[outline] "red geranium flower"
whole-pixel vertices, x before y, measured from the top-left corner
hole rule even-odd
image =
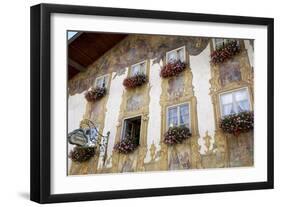
[[[160,72],[160,76],[163,78],[166,78],[178,75],[179,74],[183,71],[185,70],[186,66],[186,64],[185,63],[180,61],[181,60],[176,60],[178,61],[170,62],[164,66],[162,68]]]
[[[211,53],[211,62],[214,64],[216,64],[224,62],[228,59],[229,59],[235,55],[239,53],[240,53],[240,48],[237,41],[233,41],[228,43],[222,47],[216,50]]]
[[[254,126],[254,113],[252,112],[241,112],[241,113],[229,115],[221,119],[220,127],[224,132],[232,134],[236,136],[238,136],[242,133],[245,133],[250,131],[253,130]]]
[[[91,90],[86,92],[85,97],[86,98],[88,102],[93,102],[98,100],[102,98],[102,97],[106,95],[106,88],[104,87],[97,87]]]
[[[129,78],[124,79],[123,84],[126,88],[133,88],[138,87],[146,83],[147,81],[147,76],[144,74],[137,74],[131,77],[127,77]]]
[[[180,143],[184,142],[182,141],[192,136],[190,132],[189,128],[188,128],[184,126],[179,126],[181,127],[170,127],[166,133],[164,135],[164,143],[168,145],[172,145]]]

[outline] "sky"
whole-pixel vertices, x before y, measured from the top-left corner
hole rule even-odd
[[[67,36],[68,40],[69,40],[76,34],[78,33],[73,31],[68,31]]]

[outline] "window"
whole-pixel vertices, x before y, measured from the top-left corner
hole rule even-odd
[[[140,136],[141,124],[141,116],[136,117],[127,119],[124,120],[123,130],[122,139],[130,139],[134,141],[134,143],[138,145],[139,143]]]
[[[218,49],[222,47],[226,44],[232,41],[234,41],[234,39],[228,39],[219,38],[215,39],[215,48]],[[239,42],[238,43],[239,45]]]
[[[146,74],[146,61],[144,61],[139,63],[138,63],[131,66],[130,75],[130,76],[134,76],[138,74]]]
[[[98,87],[103,88],[103,87],[107,88],[109,79],[109,75],[105,75],[101,76],[97,78],[96,79],[95,83],[95,87]]]
[[[182,105],[168,107],[167,114],[167,127],[181,126],[185,126],[190,128],[190,117],[189,108],[189,104],[180,104]]]
[[[185,52],[185,47],[180,47],[180,48],[167,52],[166,57],[167,61],[166,59],[167,63],[169,63],[174,62],[179,60],[183,62],[185,62],[186,58],[184,57],[186,57]]]
[[[221,115],[222,117],[225,116],[232,114],[239,113],[245,111],[249,111],[250,109],[250,105],[248,92],[247,88],[243,88],[245,89],[242,89],[226,93],[224,93],[220,95]]]

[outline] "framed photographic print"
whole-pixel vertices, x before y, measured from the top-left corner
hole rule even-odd
[[[201,193],[262,189],[273,189],[273,19],[269,18],[233,16],[95,7],[44,4],[31,7],[31,200],[42,203],[94,200]]]

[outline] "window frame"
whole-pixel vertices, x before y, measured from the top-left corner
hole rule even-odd
[[[111,74],[107,74],[103,75],[96,77],[94,84],[95,89],[97,86],[97,81],[102,78],[108,78],[108,82],[106,83],[105,88],[108,89],[109,82],[110,80],[109,81],[110,75]]]
[[[180,106],[184,105],[188,105],[189,120],[188,127],[191,132],[191,124],[192,120],[191,115],[191,111],[190,106],[191,108],[191,103],[189,102],[182,102],[184,103],[174,104],[166,107],[166,130],[170,129],[168,128],[170,127],[168,121],[169,123],[169,109],[172,108],[177,107],[177,118],[179,120],[177,120],[179,124],[180,114],[180,109],[179,111]],[[176,125],[179,126],[179,125],[180,124]]]
[[[147,74],[147,63],[148,61],[147,60],[143,60],[143,61],[138,62],[130,66],[129,69],[128,73],[128,77],[134,77],[130,74],[132,73],[132,68],[137,65],[139,65],[143,63],[145,64],[144,73],[146,76]]]
[[[178,50],[183,49],[184,54],[183,58],[184,57],[183,63],[184,61],[185,63],[187,59],[186,56],[186,46],[184,45],[180,47],[166,52],[166,64],[168,64],[169,63],[168,58],[168,54]]]
[[[252,105],[252,101],[250,96],[249,89],[248,87],[240,87],[242,88],[238,88],[231,90],[230,90],[223,92],[219,93],[219,101],[220,113],[220,117],[223,118],[226,116],[229,116],[227,115],[223,115],[222,110],[223,109],[222,106],[221,96],[225,94],[233,93],[233,92],[245,90],[246,88],[248,98],[249,106],[249,111],[253,111]]]

